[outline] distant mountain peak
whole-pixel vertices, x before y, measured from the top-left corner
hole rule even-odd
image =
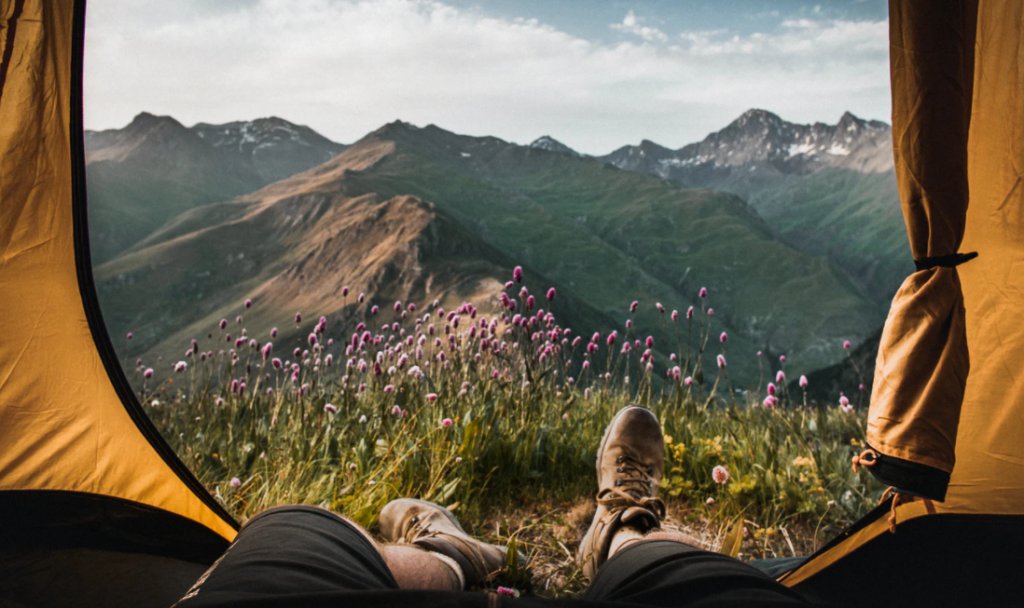
[[[622,169],[643,171],[690,184],[705,180],[687,175],[696,169],[723,171],[739,170],[750,171],[766,170],[787,173],[811,173],[826,167],[843,168],[872,173],[891,170],[892,159],[889,127],[884,122],[864,120],[847,111],[843,113],[836,125],[817,123],[811,125],[790,123],[770,111],[755,108],[746,111],[719,131],[710,134],[703,140],[674,151],[645,140],[638,145],[620,148],[603,159]]]
[[[580,156],[579,153],[549,135],[543,135],[529,144],[529,148],[539,149],[557,153],[568,154],[572,156]]]
[[[132,120],[125,128],[126,131],[135,132],[152,129],[161,126],[172,126],[170,127],[185,129],[184,125],[172,117],[165,115],[157,115],[143,111],[136,115]]]
[[[766,110],[754,108],[746,111],[737,118],[732,124],[740,126],[751,124],[780,124],[784,122],[778,115]]]

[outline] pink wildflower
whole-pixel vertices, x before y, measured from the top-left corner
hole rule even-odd
[[[654,344],[654,340],[653,336],[648,335],[645,340],[645,344],[646,348],[653,348]]]
[[[777,399],[774,395],[770,395],[766,396],[762,403],[765,408],[770,409],[774,408],[777,403]]]
[[[325,412],[331,414],[335,414],[339,411],[336,405],[330,403],[326,403],[323,408]]]
[[[846,350],[850,350],[850,349],[852,345],[850,340],[844,340],[842,344],[843,349]]]
[[[548,301],[552,301],[555,299],[556,295],[556,290],[554,287],[550,287],[547,291],[546,294],[546,298]]]
[[[350,292],[350,288],[347,286],[343,286],[341,290],[341,293],[343,297],[347,297],[348,296]]]
[[[447,417],[442,419],[440,423],[442,427],[447,428],[451,427],[453,423],[452,419]]]
[[[373,316],[377,315],[379,311],[379,306],[375,305],[372,305],[370,309],[370,315]]]
[[[725,356],[723,354],[719,354],[716,359],[717,365],[720,370],[726,368],[727,364]]]
[[[222,318],[219,322],[218,325],[221,330],[227,329],[226,328],[228,323],[227,320]]]
[[[520,593],[516,588],[502,586],[498,586],[496,590],[497,595],[509,597],[516,598],[520,597]]]
[[[708,291],[706,287],[701,287],[698,293],[698,297],[703,299],[708,297]]]
[[[230,487],[235,489],[239,488],[242,484],[241,480],[237,477],[232,477],[229,482]]]
[[[273,327],[270,332],[270,337],[272,338],[276,338],[278,334],[278,329],[277,327]]]
[[[710,307],[709,307],[706,312],[707,316],[711,317],[714,316],[715,310],[714,312],[714,308]]]
[[[153,368],[146,368],[143,373],[144,378],[148,379],[152,377],[154,375],[154,371]]]
[[[798,383],[801,389],[805,389],[807,388],[809,383],[808,378],[804,375],[800,375]]]
[[[726,467],[722,465],[716,465],[712,470],[712,478],[715,483],[721,485],[725,484],[730,480],[730,475]]]
[[[776,374],[776,382],[777,384],[781,384],[785,383],[786,379],[786,375],[784,371],[780,369]]]
[[[727,332],[724,331],[720,333],[719,339],[720,343],[725,344],[728,340],[728,336]]]
[[[316,346],[318,342],[318,340],[317,336],[315,332],[309,334],[307,340],[309,345],[312,346]]]
[[[296,312],[294,316],[294,320],[296,324],[297,324],[301,323],[302,317],[301,313],[300,312]]]
[[[428,393],[425,397],[428,402],[434,402],[438,399],[438,395],[435,393]]]
[[[679,313],[679,311],[675,309],[674,308],[671,312],[670,317],[672,321],[678,321]]]
[[[629,307],[629,313],[633,313],[637,310],[639,303],[637,300],[633,300],[635,301],[632,301]]]
[[[268,342],[261,348],[261,354],[263,362],[267,362],[266,361],[272,352],[273,346],[272,342]]]
[[[174,370],[177,374],[183,372],[187,370],[188,364],[184,361],[178,361],[174,366]]]
[[[272,366],[276,369],[281,369],[283,364],[281,359],[276,357],[271,360],[271,362]]]
[[[771,382],[769,382],[767,386],[767,393],[769,396],[773,396],[777,393],[777,388],[775,384]]]
[[[656,302],[655,306],[659,313],[664,314],[665,312],[665,308],[661,302]]]
[[[781,354],[780,356],[779,354],[779,361],[781,364],[785,364],[787,360],[787,358],[785,354]]]
[[[683,381],[684,385],[688,387],[692,386],[693,382],[693,378],[690,376],[686,376]]]
[[[126,339],[130,341],[132,340],[134,336],[133,332],[128,331],[126,335]]]
[[[523,267],[516,265],[513,270],[513,280],[517,283],[522,283],[524,278]]]
[[[244,307],[247,309],[251,308],[253,304],[253,300],[249,298],[246,298],[244,302]]]

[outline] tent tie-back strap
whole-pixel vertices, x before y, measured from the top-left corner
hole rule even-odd
[[[893,486],[889,486],[883,493],[879,501],[880,505],[890,500],[890,513],[888,519],[888,526],[889,532],[895,534],[897,525],[897,507],[901,504],[918,500],[922,500],[928,513],[933,514],[935,510],[931,500],[903,492]],[[870,467],[875,465],[879,460],[879,455],[875,450],[868,448],[852,458],[852,467],[854,472],[858,471],[860,466]]]
[[[854,473],[858,472],[860,466],[870,467],[875,465],[878,461],[880,455],[874,450],[869,448],[862,451],[860,454],[853,456],[852,461],[852,468]]]
[[[926,270],[937,267],[955,267],[979,256],[978,252],[969,252],[967,253],[956,253],[951,255],[928,257],[914,260],[915,266],[918,271]]]

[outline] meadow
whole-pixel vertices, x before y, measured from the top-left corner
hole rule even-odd
[[[241,521],[271,506],[288,503],[316,504],[341,512],[372,529],[382,506],[396,497],[413,496],[448,505],[471,533],[509,545],[526,558],[527,567],[503,573],[495,582],[546,595],[575,595],[585,584],[571,557],[593,511],[595,453],[606,424],[625,404],[640,403],[657,413],[665,430],[666,464],[661,490],[670,511],[667,525],[686,530],[707,547],[749,559],[808,554],[875,505],[882,488],[865,474],[851,471],[850,457],[862,447],[864,408],[840,394],[832,404],[813,404],[789,374],[784,355],[769,363],[761,353],[729,353],[729,336],[716,328],[712,295],[702,288],[693,305],[674,310],[659,303],[646,303],[664,319],[658,334],[639,334],[630,319],[623,328],[580,337],[543,308],[558,295],[553,288],[530,292],[518,267],[488,315],[467,303],[447,311],[438,303],[375,303],[372,297],[338,289],[352,317],[340,323],[298,312],[290,322],[307,334],[301,345],[275,343],[277,327],[264,336],[248,335],[244,315],[260,302],[244,301],[236,319],[223,319],[206,335],[192,340],[180,361],[135,362],[140,396],[150,417],[200,480]],[[755,357],[764,374],[756,387],[735,387],[729,377],[730,358]],[[631,319],[642,303],[624,302]],[[670,352],[667,360],[656,360],[656,352]]]

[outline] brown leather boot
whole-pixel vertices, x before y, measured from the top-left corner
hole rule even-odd
[[[665,512],[664,503],[656,497],[664,466],[664,441],[660,423],[651,411],[639,406],[629,406],[620,411],[608,426],[597,454],[597,474],[598,480],[597,511],[577,553],[577,559],[586,577],[593,578],[599,566],[607,560],[613,536],[621,527],[628,526],[643,532],[659,527]]]
[[[390,501],[381,512],[379,522],[382,537],[388,542],[413,544],[448,557],[455,561],[461,568],[467,587],[479,586],[487,581],[490,576],[503,568],[506,562],[507,551],[505,547],[486,543],[469,536],[463,529],[451,511],[432,502],[408,498]]]

